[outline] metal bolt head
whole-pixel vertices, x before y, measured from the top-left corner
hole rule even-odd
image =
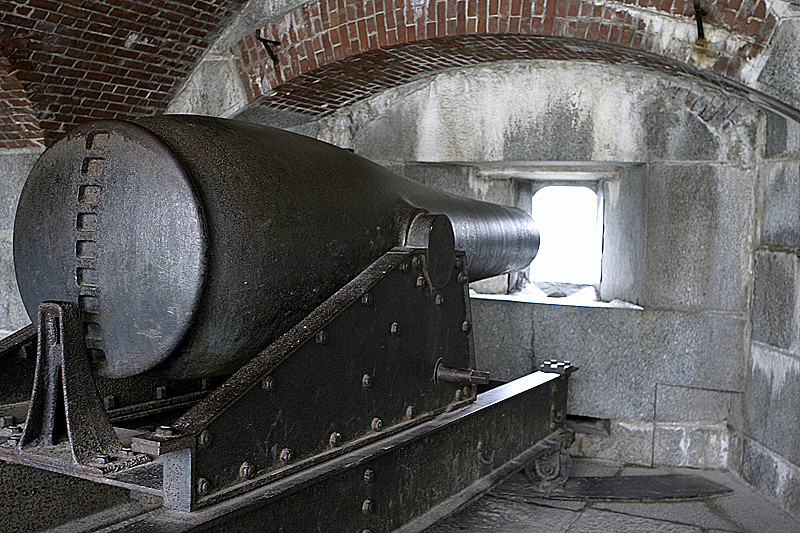
[[[464,321],[462,324],[462,331],[465,332],[465,333],[470,331],[471,327],[471,323],[468,321]]]
[[[390,333],[394,336],[400,335],[399,334],[399,323],[395,322],[391,324],[390,329]]]
[[[316,335],[315,339],[317,344],[326,344],[328,340],[328,336],[326,332],[323,330],[324,331],[319,331]]]
[[[463,397],[463,395],[461,389],[457,389],[455,392],[455,400],[457,401],[461,401]]]
[[[254,465],[248,462],[243,462],[239,469],[239,476],[243,479],[247,479],[252,478],[256,471]]]
[[[164,437],[171,437],[175,436],[175,431],[173,427],[164,425],[156,428],[155,433],[157,436]]]
[[[412,266],[415,270],[419,270],[421,267],[421,258],[418,256],[414,256],[412,259]]]
[[[16,421],[14,416],[12,415],[8,415],[0,417],[0,428],[5,428],[10,427],[15,425]]]
[[[209,482],[204,478],[201,477],[196,479],[195,488],[196,492],[200,497],[208,493],[210,486]]]
[[[442,295],[438,294],[437,294],[435,298],[435,303],[437,306],[441,306],[444,302],[444,298]]]
[[[271,376],[266,376],[262,382],[262,389],[266,390],[267,391],[273,391],[275,388],[276,382],[275,378]]]
[[[373,382],[372,377],[370,374],[366,373],[362,376],[362,387],[366,388],[370,388],[371,387]]]
[[[112,461],[112,459],[110,455],[106,454],[98,454],[94,457],[93,461],[98,464],[107,464]]]
[[[110,395],[103,397],[103,401],[104,407],[107,410],[112,409],[114,408],[116,403],[116,399],[114,395]]]
[[[342,438],[341,434],[337,432],[332,432],[329,438],[329,442],[330,446],[335,447],[336,447],[340,446],[342,442]]]
[[[373,503],[371,500],[367,499],[362,504],[362,512],[366,514],[371,513],[373,510]]]
[[[207,446],[211,441],[212,436],[209,430],[204,430],[198,435],[197,442],[198,446],[203,447]]]
[[[285,448],[281,451],[280,456],[280,461],[284,464],[288,464],[292,461],[293,457],[293,453],[289,448]]]
[[[371,422],[371,426],[372,430],[376,431],[380,431],[383,427],[383,423],[381,419],[376,417],[377,418],[373,418]]]
[[[371,469],[366,469],[363,475],[363,479],[365,483],[372,483],[374,479],[374,471]]]
[[[166,396],[166,387],[164,386],[158,386],[156,389],[155,393],[156,399],[164,399]]]
[[[413,419],[415,415],[415,411],[413,406],[407,406],[405,414],[406,414],[406,418],[411,419]]]
[[[424,276],[418,276],[416,280],[416,288],[420,289],[424,289],[426,284]]]
[[[361,299],[361,303],[366,306],[368,306],[372,304],[372,297],[369,293],[365,293],[362,297]]]
[[[398,267],[401,272],[407,272],[409,268],[409,266],[408,262],[403,261]]]

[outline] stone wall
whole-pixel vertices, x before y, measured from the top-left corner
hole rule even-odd
[[[647,74],[635,69],[562,62],[527,62],[454,70],[380,94],[305,126],[306,131],[372,159],[417,162],[391,165],[405,175],[463,194],[514,204],[513,186],[508,181],[479,179],[492,173],[473,170],[491,161],[522,164],[573,161],[604,168],[614,164],[637,164],[641,192],[624,197],[629,206],[614,205],[614,219],[606,234],[627,229],[636,233],[617,237],[617,244],[639,238],[643,250],[626,258],[637,263],[626,275],[643,310],[520,302],[513,298],[473,298],[476,352],[479,364],[501,379],[510,379],[530,371],[545,358],[571,359],[580,369],[571,379],[570,414],[611,420],[609,436],[580,435],[574,453],[635,463],[717,467],[736,466],[741,452],[741,401],[746,385],[750,330],[749,319],[759,156],[759,112],[754,105],[662,76]],[[614,262],[611,249],[603,262]]]
[[[745,370],[746,374],[743,407],[741,473],[747,481],[767,493],[775,496],[784,507],[796,516],[800,515],[800,396],[800,207],[800,124],[771,113],[764,120],[764,159],[760,168],[758,186],[758,232],[754,266],[754,289],[752,309],[752,349]],[[800,91],[800,85],[795,85],[795,91]]]

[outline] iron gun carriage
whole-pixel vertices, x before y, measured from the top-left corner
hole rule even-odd
[[[7,422],[0,431],[0,459],[157,497],[162,510],[118,530],[143,527],[177,531],[211,527],[250,530],[257,524],[296,529],[393,531],[455,504],[487,482],[557,450],[566,438],[563,425],[568,365],[548,361],[546,369],[477,397],[478,386],[489,381],[475,366],[467,282],[524,268],[535,256],[539,238],[530,216],[520,210],[453,196],[406,179],[349,152],[312,139],[263,126],[206,117],[164,116],[130,122],[104,121],[82,125],[49,148],[36,163],[20,197],[15,226],[14,255],[20,293],[28,314],[38,322],[7,338],[0,347],[0,365],[18,359],[34,389],[7,386],[0,409]],[[298,507],[321,499],[321,491],[337,495],[298,518]]]

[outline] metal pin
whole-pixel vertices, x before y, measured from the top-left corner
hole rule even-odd
[[[293,458],[293,454],[291,450],[287,448],[285,448],[281,451],[280,456],[280,461],[285,464],[289,464],[292,460]]]

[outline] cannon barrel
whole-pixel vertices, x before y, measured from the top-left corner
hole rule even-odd
[[[404,246],[412,220],[421,213],[446,214],[452,225],[456,249],[465,250],[470,279],[479,279],[526,267],[537,253],[538,234],[529,215],[520,210],[454,196],[408,180],[350,152],[310,138],[259,125],[200,116],[160,116],[135,121],[99,121],[81,125],[46,150],[35,165],[22,191],[15,220],[14,257],[21,297],[29,315],[35,317],[38,304],[47,300],[79,302],[87,347],[100,376],[123,377],[149,371],[180,378],[208,376],[232,372],[291,327],[380,256],[396,246]]]

